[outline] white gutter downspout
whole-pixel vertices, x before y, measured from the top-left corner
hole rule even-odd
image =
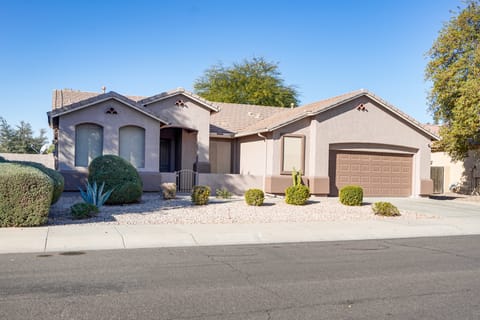
[[[264,167],[263,175],[262,188],[263,192],[266,193],[265,188],[266,190],[266,179],[267,161],[267,137],[261,134],[262,133],[257,133],[258,136],[264,140],[265,146],[265,150]]]

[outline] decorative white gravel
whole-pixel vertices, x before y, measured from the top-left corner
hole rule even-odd
[[[233,224],[286,222],[332,221],[375,220],[396,219],[409,220],[437,218],[435,216],[406,211],[401,211],[401,217],[384,217],[373,215],[370,203],[357,207],[345,206],[339,203],[337,198],[311,197],[306,205],[302,206],[287,205],[282,197],[266,197],[263,206],[257,207],[247,205],[242,197],[236,197],[226,200],[211,197],[208,205],[200,206],[191,205],[190,196],[179,196],[172,200],[163,200],[161,193],[144,193],[140,203],[120,206],[103,206],[97,217],[83,220],[72,220],[70,213],[70,206],[77,202],[83,202],[78,193],[64,193],[59,201],[51,209],[48,223],[52,225],[73,224],[120,224],[124,225],[139,224]]]

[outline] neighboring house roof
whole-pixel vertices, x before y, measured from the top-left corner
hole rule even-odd
[[[139,104],[146,106],[155,102],[163,100],[179,94],[182,94],[197,102],[212,111],[218,112],[218,107],[214,103],[206,100],[197,95],[190,92],[182,88],[178,88],[173,90],[165,92],[149,97],[144,98],[138,101]]]
[[[319,114],[326,111],[363,96],[366,96],[380,104],[421,131],[428,135],[431,139],[436,140],[440,138],[431,132],[420,123],[400,110],[389,103],[366,90],[362,89],[344,94],[334,97],[305,105],[297,108],[289,109],[285,112],[275,114],[268,118],[260,121],[238,132],[235,136],[245,136],[259,133],[272,131],[302,119]]]
[[[95,95],[91,93],[83,93],[71,91],[72,95],[61,95],[61,104],[58,104],[59,101],[54,99],[53,103],[54,103],[52,111],[48,112],[49,123],[52,124],[52,119],[78,110],[83,109],[98,103],[112,99],[116,100],[148,116],[164,124],[168,124],[168,122],[159,117],[133,100],[132,100],[127,97],[112,91],[106,93]],[[62,105],[67,101],[74,102],[68,105]],[[88,97],[88,98],[77,101],[75,100],[83,97]],[[57,93],[57,90],[55,90],[54,97]]]
[[[423,126],[431,132],[436,135],[439,136],[440,125],[439,127],[439,125],[429,124],[428,123],[423,125]]]
[[[253,124],[270,117],[276,114],[280,114],[288,110],[287,108],[253,105],[217,102],[213,102],[219,107],[219,112],[211,115],[210,126],[210,132],[217,134],[228,134],[232,135],[243,130]]]

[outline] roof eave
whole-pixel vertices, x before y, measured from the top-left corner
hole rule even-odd
[[[50,121],[57,117],[77,111],[87,108],[93,105],[101,103],[107,101],[111,99],[115,100],[123,104],[125,104],[143,114],[153,119],[165,124],[168,124],[169,122],[165,120],[147,112],[143,110],[129,99],[127,98],[120,98],[115,95],[117,94],[110,94],[102,98],[96,99],[91,102],[81,106],[60,112],[55,112],[55,110],[51,111],[47,113],[49,117]],[[65,108],[74,104],[63,107]]]

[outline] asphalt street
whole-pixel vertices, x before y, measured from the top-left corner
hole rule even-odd
[[[480,314],[480,236],[302,243],[283,244],[147,249],[30,254],[0,254],[0,319],[243,319],[477,319]]]

